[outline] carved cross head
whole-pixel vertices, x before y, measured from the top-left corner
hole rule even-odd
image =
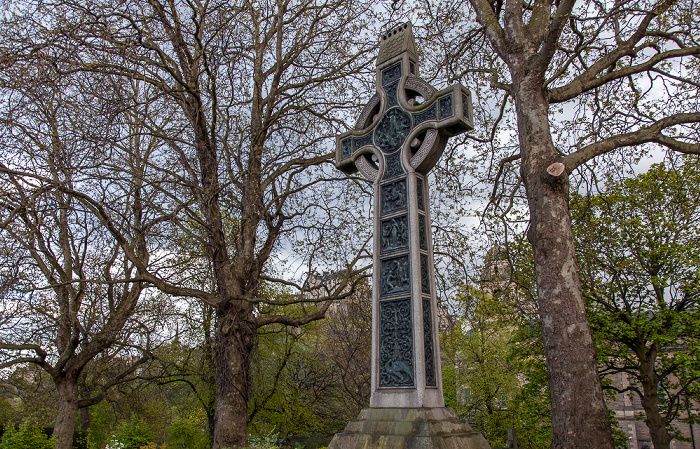
[[[347,174],[359,171],[371,181],[378,182],[403,175],[414,170],[424,175],[434,166],[444,150],[448,137],[473,129],[471,96],[469,91],[459,83],[438,91],[419,77],[419,63],[410,21],[382,35],[377,63],[376,81],[377,91],[365,107],[356,124],[355,129],[337,137],[336,166]]]

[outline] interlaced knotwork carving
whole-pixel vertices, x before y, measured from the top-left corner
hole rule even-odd
[[[379,387],[393,387],[414,386],[413,347],[411,309],[410,298],[380,302],[379,357]]]
[[[429,299],[423,298],[422,302],[423,314],[423,338],[425,358],[426,384],[428,386],[436,386],[436,374],[434,356],[432,330],[432,319]]]
[[[425,204],[424,193],[423,180],[421,177],[417,177],[417,203],[419,210],[424,211],[425,211]]]
[[[361,114],[356,121],[355,130],[361,130],[366,128],[373,123],[372,122],[373,116],[378,107],[382,98],[376,93],[370,100],[364,108]],[[372,117],[369,116],[372,115]]]
[[[419,149],[416,153],[411,159],[410,163],[413,168],[417,168],[428,156],[431,151],[435,147],[435,142],[438,136],[438,131],[434,129],[429,129],[426,133],[425,137]]]
[[[366,156],[362,155],[355,161],[356,166],[361,173],[369,180],[373,182],[377,180],[379,176],[379,172],[366,158]]]
[[[432,120],[436,120],[437,118],[436,106],[434,104],[428,109],[420,113],[414,114],[413,119],[414,117],[414,127],[421,123]]]
[[[386,166],[384,175],[384,179],[390,179],[400,175],[404,175],[404,171],[401,164],[401,156],[400,152],[396,152],[385,156]]]
[[[426,102],[436,93],[436,89],[435,89],[426,82],[419,78],[415,77],[408,77],[405,84],[405,89],[414,91],[420,93],[423,97]]]
[[[428,268],[428,259],[427,255],[421,253],[420,258],[420,266],[421,284],[421,288],[422,292],[426,294],[430,294],[430,280]]]
[[[427,236],[426,223],[425,216],[419,214],[418,219],[419,217],[419,244],[421,250],[427,250]]]
[[[398,106],[398,100],[397,96],[398,92],[398,81],[392,84],[384,87],[385,92],[387,96],[387,100],[386,109],[388,109],[393,107]]]
[[[373,145],[373,135],[374,134],[370,133],[366,135],[359,137],[353,137],[353,150],[357,150],[364,146],[371,145]]]

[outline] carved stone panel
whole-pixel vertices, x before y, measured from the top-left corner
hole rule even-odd
[[[385,70],[382,73],[382,84],[387,85],[395,81],[400,79],[401,75],[401,64],[397,64]]]
[[[395,108],[389,110],[382,118],[377,126],[374,136],[375,141],[378,147],[385,153],[390,153],[395,151],[402,145],[411,129],[411,119],[409,115],[399,108]]]
[[[469,120],[473,120],[471,113],[472,111],[470,107],[470,99],[467,95],[463,94],[462,96],[463,112],[465,117]]]
[[[386,166],[385,174],[384,175],[384,179],[390,179],[396,177],[405,173],[402,167],[401,160],[400,161],[401,156],[400,152],[394,152],[396,153],[389,154],[385,156]]]
[[[351,156],[352,154],[352,149],[351,140],[352,139],[348,138],[344,140],[343,140],[341,144],[341,159],[345,159]]]
[[[354,151],[364,146],[371,145],[373,145],[373,135],[374,134],[370,133],[366,135],[359,137],[353,137],[353,151]]]
[[[430,108],[424,111],[419,113],[413,114],[414,120],[414,127],[421,123],[425,121],[432,120],[436,120],[437,118],[436,106],[434,103]]]
[[[399,294],[410,293],[410,276],[409,255],[402,256],[381,260],[380,265],[380,277],[379,281],[380,293],[380,297],[384,297]]]
[[[414,386],[415,382],[413,352],[412,319],[410,298],[379,302],[379,387],[395,387]]]
[[[424,192],[423,186],[423,182],[422,178],[418,177],[417,180],[417,200],[418,208],[423,211],[425,211]]]
[[[427,251],[427,236],[426,221],[425,216],[419,214],[418,219],[419,217],[419,241],[420,249]]]
[[[430,294],[430,282],[428,268],[428,258],[426,254],[421,254],[420,257],[421,282],[421,288],[422,292],[426,294]]]
[[[386,107],[387,109],[398,105],[397,90],[398,92],[398,81],[392,84],[384,87],[387,97],[387,103]]]
[[[409,237],[409,232],[408,215],[402,215],[397,217],[384,220],[381,221],[381,234],[380,236],[381,254],[386,254],[392,252],[404,250],[408,249]]]
[[[452,100],[452,96],[447,96],[439,99],[439,108],[440,120],[453,116]]]
[[[382,215],[385,215],[406,209],[407,205],[407,201],[406,178],[385,184],[381,186],[381,207]]]
[[[432,324],[430,303],[430,299],[422,298],[423,316],[423,338],[425,358],[426,386],[436,386],[436,375],[432,331]]]

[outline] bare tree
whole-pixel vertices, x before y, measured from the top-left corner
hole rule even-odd
[[[78,407],[88,407],[102,400],[106,390],[128,378],[140,364],[149,359],[148,353],[121,345],[129,353],[142,355],[127,367],[102,383],[92,397],[79,397],[79,379],[88,365],[107,350],[116,348],[114,343],[129,341],[129,335],[134,329],[127,326],[143,293],[144,282],[132,282],[139,270],[125,255],[117,241],[105,231],[97,218],[68,193],[86,183],[82,171],[96,163],[94,134],[107,129],[99,125],[100,114],[89,114],[84,104],[95,99],[75,92],[80,86],[65,79],[58,79],[53,68],[41,64],[32,66],[33,80],[27,81],[25,71],[6,70],[2,79],[3,96],[1,125],[3,146],[0,159],[3,174],[0,195],[0,234],[4,274],[15,281],[3,291],[0,321],[0,369],[32,363],[50,375],[58,394],[54,433],[57,437],[57,448],[71,448]],[[140,213],[137,190],[126,194],[125,201],[113,207],[121,212],[121,219],[132,220],[137,229]],[[136,232],[127,241],[140,254],[145,241],[143,232]]]
[[[26,60],[44,60],[59,65],[62,74],[91,72],[143,86],[137,95],[125,92],[123,100],[133,106],[133,115],[162,143],[142,162],[157,173],[157,183],[144,176],[143,181],[159,193],[142,201],[161,217],[162,235],[158,252],[138,253],[127,236],[139,228],[117,221],[109,204],[85,191],[71,191],[72,195],[99,217],[138,271],[138,279],[169,294],[197,298],[215,307],[216,322],[214,330],[217,390],[214,448],[245,446],[247,435],[246,410],[250,392],[250,360],[258,328],[271,324],[299,326],[324,317],[331,301],[354,294],[352,284],[364,268],[359,266],[368,231],[355,227],[357,201],[347,189],[336,184],[331,164],[333,153],[328,137],[339,132],[344,109],[357,107],[355,75],[367,69],[374,38],[369,45],[363,35],[367,15],[372,13],[371,2],[330,1],[320,4],[312,1],[238,2],[110,2],[65,0],[18,7],[4,25],[23,30],[8,37],[2,62],[11,66]],[[302,280],[272,264],[290,255],[297,255],[307,268],[319,265],[344,272],[343,281],[322,294],[310,295]],[[199,289],[167,254],[190,254],[192,259],[206,261],[215,277],[215,291]],[[276,299],[265,286],[279,281],[299,292],[291,298]],[[307,302],[302,315],[286,315],[283,306]],[[173,235],[188,235],[199,245],[179,246]],[[127,176],[132,183],[139,177]]]

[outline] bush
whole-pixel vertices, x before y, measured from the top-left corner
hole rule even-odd
[[[7,427],[0,443],[0,449],[55,449],[55,440],[44,433],[41,428],[29,425],[24,423],[17,430],[12,426]]]
[[[139,420],[132,420],[129,422],[124,424],[109,444],[108,447],[114,449],[139,449],[143,446],[147,446],[154,439],[151,431],[143,421]]]
[[[183,419],[179,419],[174,421],[168,428],[167,449],[206,449],[208,447],[208,437],[197,424],[189,420]]]
[[[277,434],[272,432],[268,432],[268,433],[254,437],[249,437],[249,449],[279,449],[279,438]]]

